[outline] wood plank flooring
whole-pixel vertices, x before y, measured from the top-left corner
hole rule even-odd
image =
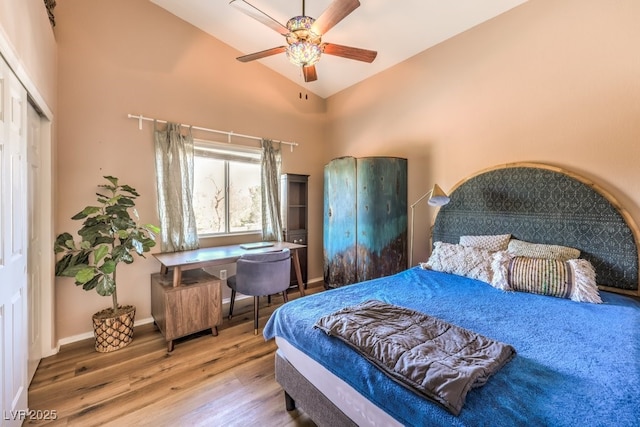
[[[266,342],[261,334],[264,324],[275,308],[282,304],[282,296],[274,296],[272,304],[267,307],[266,298],[261,298],[260,323],[260,335],[254,335],[252,305],[236,308],[233,319],[229,321],[224,312],[224,322],[217,337],[205,332],[175,341],[174,351],[168,354],[166,343],[158,330],[152,324],[136,327],[133,341],[129,346],[111,353],[95,353],[92,339],[67,345],[57,354],[41,361],[29,389],[28,397],[30,410],[57,411],[57,420],[26,420],[25,425],[84,426],[316,426],[302,411],[285,411],[283,392],[274,377],[274,354],[276,346],[273,340]],[[307,294],[323,291],[322,283],[308,285]],[[290,300],[300,296],[296,289],[289,292]]]

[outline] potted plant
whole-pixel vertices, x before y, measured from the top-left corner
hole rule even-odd
[[[70,233],[65,232],[57,236],[54,249],[56,254],[62,253],[63,257],[56,262],[55,271],[56,276],[73,277],[77,285],[88,291],[95,289],[99,295],[112,297],[112,307],[93,314],[93,323],[96,342],[95,347],[98,352],[107,352],[116,350],[129,344],[133,336],[133,326],[135,314],[135,306],[119,305],[117,297],[116,274],[118,263],[132,264],[136,254],[143,257],[155,244],[155,233],[159,232],[158,227],[149,224],[141,225],[137,224],[138,217],[134,201],[139,195],[133,187],[119,184],[118,178],[111,176],[104,176],[109,183],[100,186],[105,194],[97,193],[97,205],[88,206],[71,218],[75,220],[84,220],[78,234],[81,238],[77,243]]]

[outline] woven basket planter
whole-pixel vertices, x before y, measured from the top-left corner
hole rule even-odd
[[[104,353],[117,350],[126,346],[132,341],[135,315],[136,310],[135,306],[128,305],[120,307],[119,313],[113,317],[111,309],[106,309],[96,313],[92,316],[94,329],[95,343],[95,350]]]

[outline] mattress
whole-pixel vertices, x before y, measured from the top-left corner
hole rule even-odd
[[[483,282],[449,274],[425,270],[416,267],[395,275],[324,292],[291,301],[276,310],[264,328],[265,339],[277,338],[287,359],[317,386],[327,389],[319,380],[333,381],[337,378],[349,387],[335,387],[343,396],[331,397],[339,408],[346,413],[344,401],[354,402],[355,412],[367,413],[378,408],[385,413],[373,416],[375,424],[390,422],[387,416],[401,425],[464,426],[490,425],[567,426],[636,426],[640,415],[640,364],[640,302],[625,296],[602,291],[603,304],[589,304],[547,296],[498,290]],[[347,305],[357,304],[370,299],[375,299],[417,310],[514,346],[518,355],[481,387],[470,391],[460,415],[454,416],[436,404],[414,393],[390,379],[350,348],[312,327],[318,319]],[[349,388],[366,399],[369,404],[346,392]],[[322,367],[321,374],[314,376],[319,363]],[[298,352],[304,353],[307,358],[298,358]],[[366,420],[356,422],[366,425]]]
[[[284,358],[308,380],[347,416],[359,426],[364,427],[398,427],[403,425],[360,394],[348,384],[281,337],[275,337],[279,355]]]

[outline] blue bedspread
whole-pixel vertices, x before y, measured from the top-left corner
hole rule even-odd
[[[532,294],[500,291],[483,282],[416,267],[392,276],[332,290],[294,300],[277,309],[263,330],[266,340],[279,335],[324,366],[405,425],[454,426],[637,426],[640,418],[640,302],[624,296],[601,291],[603,304],[578,303],[569,300]],[[345,306],[363,302],[371,298],[417,310],[514,346],[518,355],[497,373],[482,387],[470,391],[460,415],[456,417],[437,405],[413,393],[390,379],[350,348],[312,327],[316,320]]]

